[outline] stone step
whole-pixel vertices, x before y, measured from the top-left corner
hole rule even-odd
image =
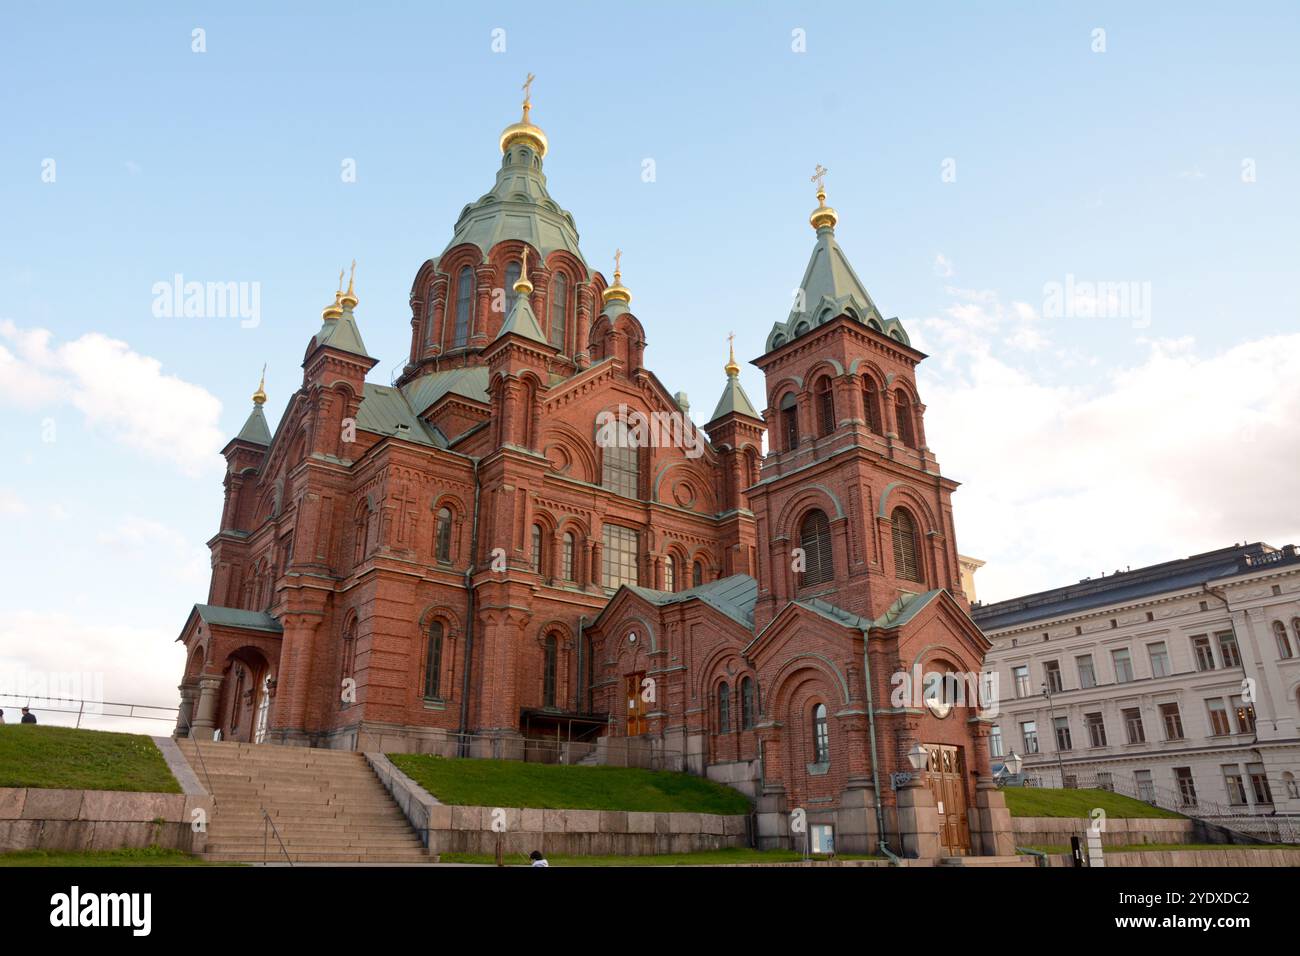
[[[373,848],[377,850],[395,848],[418,849],[423,848],[420,840],[413,836],[378,838],[371,837],[359,838],[350,838],[346,835],[327,837],[307,837],[281,833],[279,841],[272,832],[266,842],[273,847],[283,842],[291,851],[298,850],[309,852],[331,850],[341,847],[359,849]],[[221,839],[211,841],[207,846],[213,852],[263,845],[263,836],[259,834],[223,834]]]
[[[936,866],[963,867],[1033,867],[1038,865],[1032,856],[970,856],[940,857],[936,862]]]
[[[294,863],[351,863],[364,864],[387,863],[430,863],[433,859],[426,851],[402,850],[380,853],[356,852],[288,852],[288,859]],[[202,858],[215,862],[234,862],[261,863],[264,857],[263,847],[253,849],[204,854]],[[276,848],[274,852],[266,850],[265,859],[271,863],[283,863],[287,856]]]

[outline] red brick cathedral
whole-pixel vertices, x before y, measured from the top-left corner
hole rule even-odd
[[[820,177],[813,249],[791,314],[771,330],[756,366],[767,376],[761,413],[742,389],[733,355],[715,410],[696,433],[684,394],[672,395],[645,363],[646,334],[616,265],[612,284],[583,257],[574,218],[549,196],[542,165],[549,143],[525,113],[500,136],[501,163],[493,188],[463,208],[445,251],[418,268],[411,290],[410,360],[390,387],[365,381],[376,362],[363,343],[353,282],[337,293],[305,351],[302,382],[272,435],[260,386],[248,422],[223,450],[228,465],[208,603],[195,606],[180,636],[187,653],[178,733],[328,747],[640,762],[710,775],[753,796],[762,845],[789,844],[791,812],[801,809],[820,840],[831,826],[839,849],[875,849],[881,833],[898,853],[900,829],[920,832],[921,848],[992,854],[1005,839],[1005,813],[990,782],[986,724],[974,708],[898,698],[895,674],[979,672],[988,643],[970,619],[960,580],[951,501],[956,482],[943,477],[927,441],[914,371],[921,358],[897,318],[884,319],[838,245]]]

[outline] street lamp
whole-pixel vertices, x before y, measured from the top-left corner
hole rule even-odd
[[[1023,758],[1013,750],[1004,759],[1004,763],[1010,771],[1012,776],[1018,776],[1021,770],[1023,763]]]
[[[928,761],[928,752],[924,746],[917,742],[913,746],[908,752],[907,757],[914,771],[919,772],[924,769]]]
[[[1060,777],[1061,787],[1064,790],[1065,778],[1060,742],[1056,735],[1054,707],[1051,684],[1045,681],[1042,685],[1043,695],[1047,699],[1049,708],[1049,716],[1052,723],[1053,738]]]

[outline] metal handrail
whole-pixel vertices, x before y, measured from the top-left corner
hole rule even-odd
[[[260,808],[264,819],[264,853],[263,866],[268,865],[269,831],[275,833],[281,851],[284,855],[289,866],[293,867],[294,863],[285,846],[277,828],[263,804]]]

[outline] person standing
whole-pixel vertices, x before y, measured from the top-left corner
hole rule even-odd
[[[4,712],[1,708],[0,711],[0,725],[3,725],[5,723],[4,716]]]
[[[29,708],[25,706],[21,708],[21,724],[37,724],[37,719],[34,714],[30,713]]]

